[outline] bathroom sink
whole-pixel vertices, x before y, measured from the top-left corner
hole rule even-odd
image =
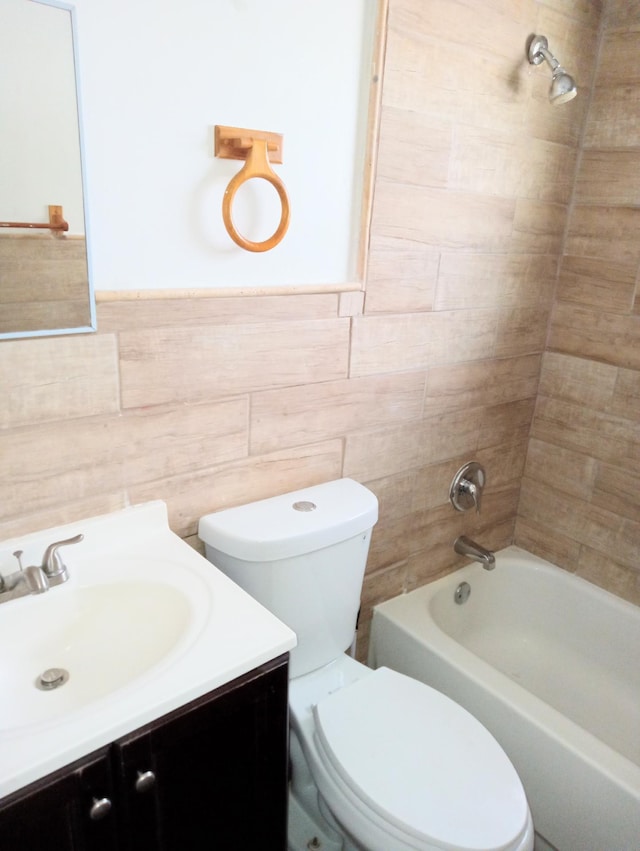
[[[278,657],[295,646],[295,634],[169,529],[166,503],[157,500],[107,514],[0,542],[0,573],[6,577],[17,570],[16,552],[20,550],[23,567],[41,564],[49,544],[83,535],[83,540],[60,550],[70,578],[41,593],[7,599],[0,604],[0,798],[94,751]]]
[[[168,582],[178,567],[155,563],[146,570],[153,578],[145,578],[145,562],[132,564],[122,560],[107,571],[111,579],[82,586],[70,580],[69,587],[58,586],[41,595],[5,604],[0,611],[0,644],[11,648],[0,667],[0,732],[37,723],[54,724],[58,718],[101,699],[142,678],[150,676],[181,653],[201,628],[207,612],[207,589],[198,576],[190,576],[186,591]],[[125,573],[129,578],[116,578]],[[164,573],[166,582],[158,578]]]

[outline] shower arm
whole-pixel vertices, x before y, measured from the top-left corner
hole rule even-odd
[[[548,49],[548,40],[543,36],[534,36],[531,41],[528,52],[529,62],[535,65],[540,65],[544,59],[546,60],[554,73],[561,67],[559,62]]]
[[[539,52],[548,63],[553,71],[554,72],[561,67],[558,61],[550,52],[547,48],[539,47]]]

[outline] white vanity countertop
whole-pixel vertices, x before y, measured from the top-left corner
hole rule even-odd
[[[0,651],[4,660],[12,660],[12,651],[25,635],[36,648],[36,671],[20,662],[0,662],[0,698],[6,709],[0,709],[0,798],[15,791],[292,649],[296,643],[295,634],[169,529],[165,503],[156,501],[0,543],[0,572],[5,575],[16,570],[15,549],[24,550],[23,565],[39,564],[47,544],[83,533],[83,542],[59,550],[71,576],[68,581],[42,594],[27,596],[0,604]],[[101,663],[92,668],[92,642],[82,643],[82,624],[74,628],[69,682],[52,692],[43,692],[34,686],[40,671],[40,650],[50,642],[49,626],[59,610],[66,621],[80,590],[110,587],[107,599],[127,598],[127,581],[136,585],[125,604],[131,617],[133,607],[145,602],[145,575],[171,605],[172,595],[181,600],[181,616],[188,624],[181,636],[159,660],[141,674],[121,676],[118,663],[101,684]],[[116,630],[112,644],[125,669],[129,660]],[[65,666],[65,658],[46,658],[45,667]],[[66,655],[56,635],[52,656]],[[109,677],[125,678],[111,690]],[[77,696],[85,687],[92,697]],[[153,607],[139,617],[153,617]],[[100,596],[92,611],[101,607]]]

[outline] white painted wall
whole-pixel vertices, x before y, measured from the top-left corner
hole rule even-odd
[[[371,0],[76,0],[88,184],[88,205],[94,286],[98,290],[216,287],[252,287],[342,283],[355,280],[370,63],[369,54],[377,2]],[[291,226],[282,243],[270,252],[250,253],[233,244],[222,224],[221,203],[226,184],[243,163],[213,158],[213,128],[217,123],[284,133],[284,164],[274,166],[287,188],[291,205]],[[252,240],[264,240],[276,229],[280,214],[275,190],[263,181],[253,181],[239,191],[234,211],[239,231]]]

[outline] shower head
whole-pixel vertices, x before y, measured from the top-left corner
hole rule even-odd
[[[546,37],[541,35],[533,35],[529,41],[528,50],[528,59],[531,64],[539,66],[545,59],[552,69],[552,80],[549,95],[550,102],[554,105],[565,103],[573,99],[577,93],[577,87],[573,78],[562,68],[557,60],[548,49],[548,42]]]

